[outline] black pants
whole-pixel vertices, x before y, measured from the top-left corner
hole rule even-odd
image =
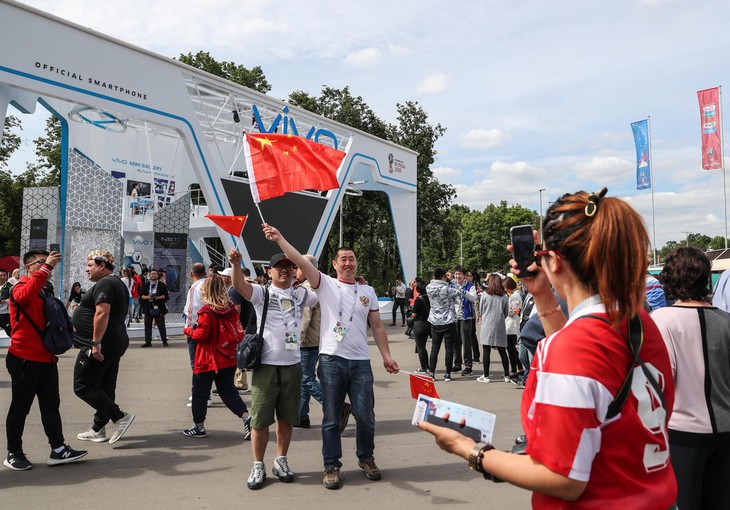
[[[727,440],[720,440],[714,445],[706,447],[693,447],[681,446],[670,443],[670,451],[679,489],[677,503],[679,508],[692,510],[697,509],[726,509],[730,498],[730,470],[728,466],[730,462],[730,445]]]
[[[477,336],[476,319],[472,317],[472,320],[474,325],[472,329],[471,339],[471,343],[473,355],[473,362],[478,363],[480,362],[481,346],[478,340]]]
[[[95,410],[92,428],[97,432],[107,425],[110,420],[115,422],[123,418],[124,414],[115,402],[115,394],[120,360],[126,349],[121,351],[121,353],[105,352],[102,346],[103,361],[99,361],[92,356],[88,355],[89,349],[82,349],[77,356],[74,368],[74,393]]]
[[[152,339],[152,324],[153,319],[159,331],[161,339],[163,343],[167,343],[166,327],[165,322],[165,316],[161,314],[153,318],[149,313],[145,313],[144,317],[145,339],[145,344],[150,344]]]
[[[428,353],[426,349],[426,345],[431,326],[427,321],[415,321],[413,327],[417,351],[418,356],[421,369],[430,370]]]
[[[37,396],[43,428],[52,449],[63,446],[64,442],[60,412],[60,402],[58,372],[57,365],[53,363],[44,363],[25,360],[7,352],[6,359],[6,366],[11,378],[11,401],[6,421],[7,446],[8,452],[22,452],[22,438],[25,422],[35,397]]]
[[[474,319],[458,320],[457,322],[461,346],[458,347],[463,348],[463,360],[464,368],[472,370],[473,360],[472,337],[474,333],[475,323]],[[461,356],[457,356],[456,365],[460,365],[462,360]]]
[[[490,355],[492,347],[491,346],[483,345],[483,353],[482,359],[484,374],[484,376],[489,377],[490,363]],[[509,362],[506,350],[508,350],[504,347],[496,347],[499,353],[501,360],[503,368],[504,376],[508,376]]]
[[[431,325],[432,339],[432,344],[430,356],[429,371],[435,374],[440,349],[442,341],[445,343],[445,351],[446,373],[451,374],[453,367],[454,349],[454,345],[458,337],[456,323],[452,323],[447,325]]]
[[[522,364],[519,359],[519,355],[516,347],[517,335],[507,335],[508,344],[507,348],[507,352],[512,373],[516,372],[523,369]]]
[[[393,300],[392,317],[392,324],[396,325],[396,316],[397,310],[399,307],[401,311],[402,321],[402,325],[405,325],[405,310],[406,298],[396,298]]]
[[[0,314],[0,329],[1,327],[10,338],[11,334],[11,328],[10,315],[9,313],[7,314]]]
[[[228,409],[240,418],[247,411],[247,407],[243,401],[234,385],[234,381],[236,366],[231,367],[219,370],[218,373],[211,371],[193,375],[192,408],[193,420],[197,425],[205,421],[207,413],[207,402],[209,398],[213,382],[215,382],[220,397]]]

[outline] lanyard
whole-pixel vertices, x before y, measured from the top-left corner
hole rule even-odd
[[[358,292],[358,283],[356,282],[354,286],[354,298],[349,320],[347,325],[349,329],[353,319],[356,308]],[[342,323],[343,313],[343,298],[342,283],[338,281],[339,299],[339,312],[338,314],[340,323]]]
[[[271,292],[271,294],[278,304],[282,314],[285,329],[285,333],[294,334],[298,333],[297,329],[301,319],[300,314],[301,308],[297,304],[294,292],[294,288],[290,288],[290,293],[289,297],[293,305],[294,311],[294,319],[293,328],[290,329],[290,324],[288,320],[288,315],[284,309],[278,294],[278,292]]]

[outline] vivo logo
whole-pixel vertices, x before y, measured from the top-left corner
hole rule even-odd
[[[280,112],[270,126],[266,127],[260,115],[257,105],[253,104],[253,111],[254,117],[261,133],[275,133],[282,123],[283,134],[292,134],[296,136],[301,136],[295,123],[294,119],[288,116],[289,110],[287,105],[282,109],[284,116]],[[334,133],[326,129],[322,128],[318,128],[312,125],[304,138],[318,142],[321,136],[328,137],[333,141],[334,149],[338,149],[338,140]]]

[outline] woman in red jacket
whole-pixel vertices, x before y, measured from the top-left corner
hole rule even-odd
[[[251,431],[250,426],[250,416],[246,406],[234,385],[234,379],[236,367],[236,348],[243,338],[244,332],[239,319],[239,315],[229,298],[224,282],[220,276],[212,275],[207,278],[202,288],[204,306],[199,310],[197,327],[185,327],[184,333],[198,343],[195,356],[192,397],[192,410],[194,426],[183,431],[185,436],[200,438],[206,436],[205,421],[207,410],[207,403],[213,382],[215,382],[219,395],[227,407],[243,420],[244,440],[249,439]]]

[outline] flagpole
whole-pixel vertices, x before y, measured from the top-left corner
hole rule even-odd
[[[728,249],[728,221],[727,198],[726,171],[724,163],[724,123],[722,113],[722,87],[718,85],[718,100],[720,112],[720,129],[721,151],[721,159],[723,178],[724,204],[725,226],[725,241],[724,245],[726,250]]]
[[[264,218],[260,209],[259,204],[258,202],[255,202],[255,205],[260,217],[263,224],[267,223],[266,222]]]
[[[655,214],[654,191],[653,181],[654,169],[654,161],[652,147],[651,124],[651,118],[649,114],[648,119],[648,135],[649,139],[650,165],[650,184],[651,192],[652,214],[653,243],[653,262],[655,266],[657,263],[656,227]]]

